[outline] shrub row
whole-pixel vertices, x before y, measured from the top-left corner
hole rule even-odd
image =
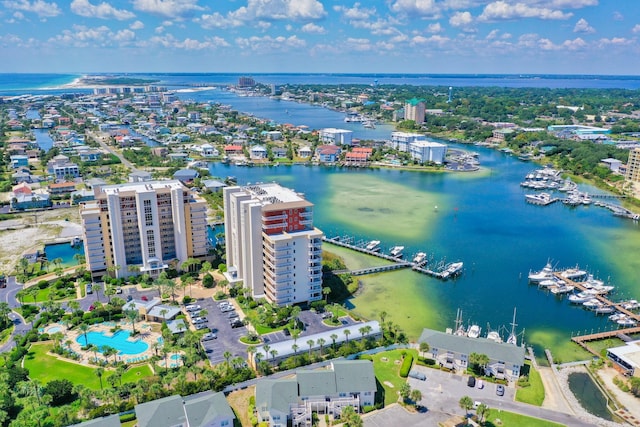
[[[406,354],[404,358],[400,369],[399,374],[402,378],[406,378],[408,375],[411,369],[413,361],[413,356],[410,354]]]

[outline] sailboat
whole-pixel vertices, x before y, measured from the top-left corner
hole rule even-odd
[[[513,319],[511,323],[512,328],[506,342],[513,345],[518,346],[517,342],[516,325],[517,327],[516,318],[516,308],[514,307]]]
[[[454,334],[458,336],[467,336],[467,333],[463,325],[462,313],[461,309],[458,308],[456,316],[455,326],[455,330]]]

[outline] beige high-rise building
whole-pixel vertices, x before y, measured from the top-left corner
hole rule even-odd
[[[228,271],[226,275],[231,283],[243,281],[245,287],[249,289],[254,298],[264,297],[270,302],[280,306],[322,300],[322,282],[321,249],[323,233],[313,226],[313,204],[294,191],[273,183],[239,187],[228,187],[223,189],[224,199],[226,251]]]
[[[106,274],[109,267],[116,267],[116,277],[125,277],[137,274],[147,274],[154,277],[167,268],[172,261],[176,260],[181,263],[192,257],[207,256],[208,250],[206,214],[207,209],[206,202],[195,196],[177,180],[169,181],[149,181],[103,186],[96,189],[95,200],[81,205],[81,215],[87,267],[95,278]]]
[[[625,178],[631,181],[640,181],[640,149],[638,148],[630,149],[627,165],[626,173]]]
[[[404,109],[405,111],[405,120],[413,120],[416,124],[420,124],[424,123],[425,119],[426,108],[425,104],[424,99],[413,98],[406,101]]]

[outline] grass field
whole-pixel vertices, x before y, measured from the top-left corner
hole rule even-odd
[[[413,355],[417,359],[417,350],[406,349],[404,350],[395,350],[383,352],[372,355],[374,366],[374,371],[377,379],[383,386],[385,394],[384,402],[385,406],[398,401],[398,392],[402,384],[407,380],[399,376],[399,371],[402,359],[401,352],[404,351]]]
[[[61,360],[46,353],[52,348],[52,344],[33,344],[30,349],[24,360],[24,367],[29,370],[30,377],[39,379],[43,384],[55,379],[67,379],[76,384],[83,384],[88,388],[96,390],[100,388],[100,380],[95,374],[95,368]],[[123,376],[122,382],[134,382],[141,378],[147,377],[152,375],[150,368],[146,365],[128,369]],[[110,371],[106,371],[102,379],[103,387],[109,386],[106,380],[110,375]]]
[[[529,427],[561,427],[564,425],[553,422],[504,411],[500,411],[495,409],[491,409],[485,425],[487,427],[520,427],[524,426]]]
[[[517,401],[537,406],[541,406],[545,397],[545,390],[539,372],[530,365],[530,361],[525,364],[529,366],[529,380],[530,386],[522,388],[518,387],[515,398]]]

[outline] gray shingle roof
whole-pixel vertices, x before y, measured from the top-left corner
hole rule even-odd
[[[296,376],[299,388],[299,396],[319,396],[334,395],[336,392],[336,387],[335,374],[331,371],[297,371]]]
[[[257,383],[256,388],[256,409],[261,412],[265,409],[268,411],[274,409],[287,414],[290,410],[290,404],[298,402],[298,385],[296,379],[284,379],[282,380],[262,380]]]
[[[117,414],[99,418],[98,418],[84,422],[79,424],[75,424],[70,427],[116,427],[121,425],[119,417]]]
[[[135,406],[135,410],[138,427],[173,427],[186,425],[186,418],[183,407],[183,399],[180,395],[176,395],[140,404]]]
[[[376,391],[376,380],[373,368],[373,363],[367,360],[336,360],[331,363],[335,374],[336,389],[338,393],[358,391]]]
[[[234,419],[235,415],[228,403],[223,393],[216,393],[214,394],[206,394],[192,398],[185,398],[185,408],[189,423],[189,427],[206,427],[213,421],[219,418],[225,418]]]
[[[507,364],[522,366],[524,364],[525,348],[506,343],[497,343],[491,340],[484,338],[472,338],[445,333],[429,329],[424,329],[418,341],[418,343],[427,342],[431,348],[437,348],[439,351],[444,350],[451,351],[456,353],[470,355],[471,353],[484,354],[488,356],[491,361],[501,361]]]

